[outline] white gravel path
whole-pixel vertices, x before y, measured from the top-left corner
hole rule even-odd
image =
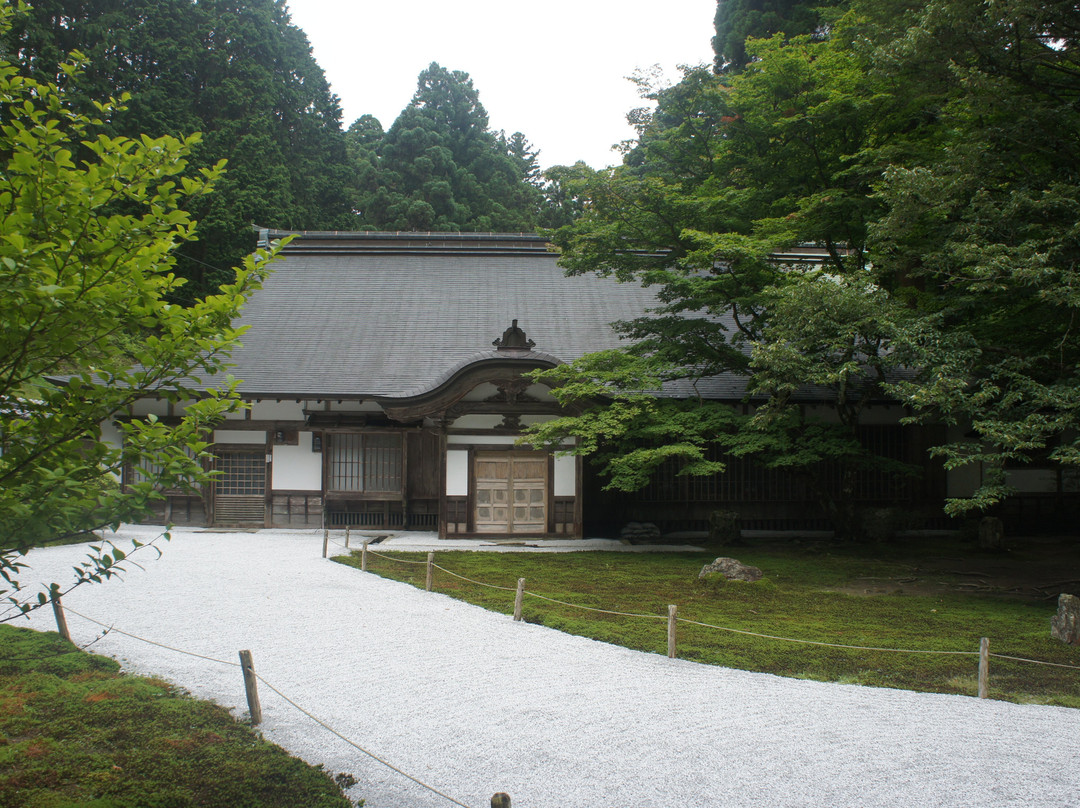
[[[532,625],[321,559],[321,533],[272,531],[229,534],[176,530],[162,557],[116,581],[81,588],[64,599],[66,607],[138,635],[217,659],[236,660],[238,649],[251,649],[258,673],[348,738],[472,808],[486,808],[494,791],[509,792],[515,808],[690,808],[896,806],[1080,806],[1080,710],[795,680],[714,667],[628,650]],[[443,808],[450,803],[355,751],[263,687],[264,736],[330,772],[351,772],[360,782],[349,794],[370,808]],[[240,670],[152,646],[112,632],[90,649],[117,658],[131,672],[159,675],[243,714],[246,706]],[[64,580],[86,547],[33,550],[22,582]],[[68,612],[75,642],[91,641],[98,627]],[[55,630],[50,610],[31,619],[33,627]],[[145,535],[145,528],[124,528],[120,536]]]

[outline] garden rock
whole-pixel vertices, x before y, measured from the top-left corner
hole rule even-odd
[[[1058,598],[1058,613],[1051,618],[1051,636],[1063,642],[1073,645],[1080,645],[1080,597],[1065,593],[1061,593]]]
[[[726,545],[738,543],[741,539],[740,518],[738,512],[732,511],[717,510],[710,513],[709,518],[709,541],[715,544]]]
[[[725,557],[719,557],[711,563],[704,566],[699,574],[699,578],[705,578],[713,574],[718,574],[726,579],[750,582],[759,580],[763,574],[760,568],[743,564],[736,559]]]
[[[648,523],[630,522],[625,525],[620,532],[620,539],[627,541],[632,544],[638,544],[659,541],[662,535],[660,529],[654,523]]]
[[[997,517],[988,516],[983,518],[979,523],[978,544],[979,549],[984,550],[1000,550],[1004,549],[1005,538],[1003,521]]]

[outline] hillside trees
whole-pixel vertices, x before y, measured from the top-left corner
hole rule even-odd
[[[0,60],[0,289],[0,574],[12,589],[20,566],[18,556],[40,543],[141,517],[161,489],[207,483],[205,429],[238,404],[232,380],[223,379],[219,393],[199,393],[194,389],[225,374],[228,351],[240,334],[231,324],[248,292],[258,287],[267,270],[266,256],[250,257],[235,272],[235,281],[183,308],[167,301],[184,282],[173,273],[176,250],[194,239],[194,225],[183,205],[206,194],[221,174],[221,165],[191,173],[186,160],[199,138],[129,138],[112,134],[109,119],[119,110],[115,102],[98,103],[95,115],[72,110],[67,85],[78,77],[75,65],[61,65],[62,86],[21,76],[10,63]],[[124,418],[131,403],[148,396],[190,401],[176,423]],[[100,553],[76,572],[80,581],[109,575],[123,555],[119,550]],[[116,480],[124,465],[141,469],[140,479],[122,492]],[[9,18],[10,9],[0,9],[0,26]]]
[[[1047,457],[1067,466],[1076,464],[1076,215],[1078,82],[1075,9],[1016,0],[988,5],[967,0],[854,0],[823,37],[780,37],[748,41],[745,68],[718,77],[696,68],[674,87],[649,89],[656,111],[636,114],[639,138],[622,165],[609,172],[575,171],[571,190],[585,201],[585,214],[553,237],[570,272],[599,272],[656,286],[661,304],[651,316],[621,326],[637,343],[618,360],[579,362],[577,379],[616,396],[615,411],[553,422],[535,433],[542,442],[577,433],[587,446],[608,446],[605,462],[614,479],[640,484],[650,467],[676,456],[691,474],[711,470],[700,462],[711,444],[773,465],[809,468],[824,458],[856,470],[870,461],[854,439],[864,405],[889,396],[909,404],[917,416],[962,424],[971,439],[938,449],[950,467],[978,461],[991,468]],[[762,405],[748,417],[685,416],[687,406],[713,411],[715,403],[638,405],[634,396],[647,382],[686,385],[727,370],[747,375],[747,392]],[[809,384],[829,390],[836,426],[806,420],[796,403]],[[1008,493],[1000,474],[989,476],[974,497],[951,503],[951,511],[990,506]],[[822,247],[826,260],[817,268],[770,257],[801,243]],[[634,430],[656,436],[652,453],[620,451],[618,432],[632,420]],[[565,382],[575,371],[559,369]]]
[[[488,115],[468,74],[433,63],[419,75],[417,89],[411,101],[385,133],[370,115],[352,124],[346,136],[360,188],[357,205],[361,226],[382,230],[486,231],[523,232],[535,230],[542,202],[535,151],[520,132],[509,137],[490,130]]]
[[[132,97],[108,122],[110,134],[130,137],[170,135],[181,138],[200,131],[203,139],[193,145],[189,159],[192,172],[226,159],[229,166],[214,195],[190,197],[184,203],[199,224],[199,242],[186,244],[177,260],[177,272],[191,281],[172,293],[188,302],[230,280],[231,270],[252,248],[252,223],[284,229],[346,229],[352,226],[353,177],[347,160],[338,104],[312,55],[305,34],[291,23],[284,0],[79,0],[38,0],[5,37],[5,49],[24,74],[43,81],[55,81],[61,73],[59,65],[73,49],[86,55],[84,73],[71,99],[82,111],[92,111],[92,101],[125,91]]]

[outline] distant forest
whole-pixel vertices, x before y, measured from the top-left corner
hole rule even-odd
[[[252,225],[284,229],[483,231],[527,232],[568,223],[570,206],[560,202],[557,185],[541,177],[535,150],[523,134],[494,131],[469,75],[433,63],[419,75],[415,97],[386,131],[370,114],[343,128],[339,104],[314,58],[306,35],[291,22],[284,0],[36,0],[31,11],[18,20],[3,44],[4,55],[35,79],[68,83],[88,111],[93,101],[130,93],[125,110],[111,121],[112,133],[130,136],[203,133],[190,165],[192,171],[227,159],[227,173],[213,194],[192,203],[200,240],[183,247],[176,270],[189,280],[183,292],[190,300],[217,288],[254,245]],[[74,81],[60,74],[59,65],[74,50],[84,55],[84,73]]]

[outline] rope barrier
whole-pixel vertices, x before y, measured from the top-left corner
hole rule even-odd
[[[456,578],[481,586],[502,591],[516,592],[516,588],[512,587],[507,587],[490,584],[472,579],[466,577],[451,571],[437,564],[433,564],[432,566]]]
[[[239,663],[207,656],[166,645],[116,628],[89,617],[69,607],[65,607],[65,611],[104,628],[109,632],[114,632],[148,644],[178,653],[233,667],[240,667]]]
[[[268,682],[260,675],[256,673],[256,678],[285,701],[316,723],[349,745],[399,774],[439,796],[463,808],[471,807],[442,792],[412,776],[360,746],[340,733],[298,704]]]
[[[314,715],[287,696],[256,672],[256,678],[286,702],[310,719],[349,745],[397,773],[462,808],[471,808],[466,804],[461,802],[412,776],[354,742]],[[139,641],[189,656],[233,667],[242,667],[239,663],[218,659],[164,644],[115,628],[67,607],[67,611],[85,620],[103,627],[109,632],[114,632]]]
[[[989,656],[1014,661],[1025,662],[1047,666],[1059,667],[1076,670],[1080,670],[1080,666],[1071,665],[1062,663],[1056,663],[1019,657],[1003,655],[995,653],[989,653]]]
[[[676,618],[676,621],[739,634],[781,641],[826,647],[856,650],[891,652],[913,654],[960,655],[978,656],[979,651],[950,651],[915,649],[902,649],[841,644],[783,637],[718,626],[682,618]]]
[[[527,594],[533,597],[553,603],[592,612],[629,617],[635,617],[649,619],[668,620],[665,615],[642,614],[634,613],[627,613],[584,606],[561,601],[534,593],[526,591],[522,594]]]
[[[427,561],[413,561],[405,559],[401,559],[390,557],[372,550],[371,551],[370,546],[367,550],[368,554],[398,563],[407,564],[426,565]]]
[[[792,643],[842,649],[910,654],[966,656],[978,656],[980,651],[967,651],[891,648],[832,643],[792,638],[737,629],[676,617],[677,622],[743,635]],[[656,620],[667,620],[666,615],[630,613],[590,607],[559,600],[526,590],[522,594],[559,605],[596,613]],[[988,656],[1009,660],[1079,670],[1080,666],[1056,663],[992,653]],[[494,585],[465,577],[434,563],[434,567],[452,576],[476,585],[504,591],[517,591],[513,588]],[[426,564],[426,561],[412,561],[395,558],[374,552],[369,549],[368,553],[395,562],[409,564]]]

